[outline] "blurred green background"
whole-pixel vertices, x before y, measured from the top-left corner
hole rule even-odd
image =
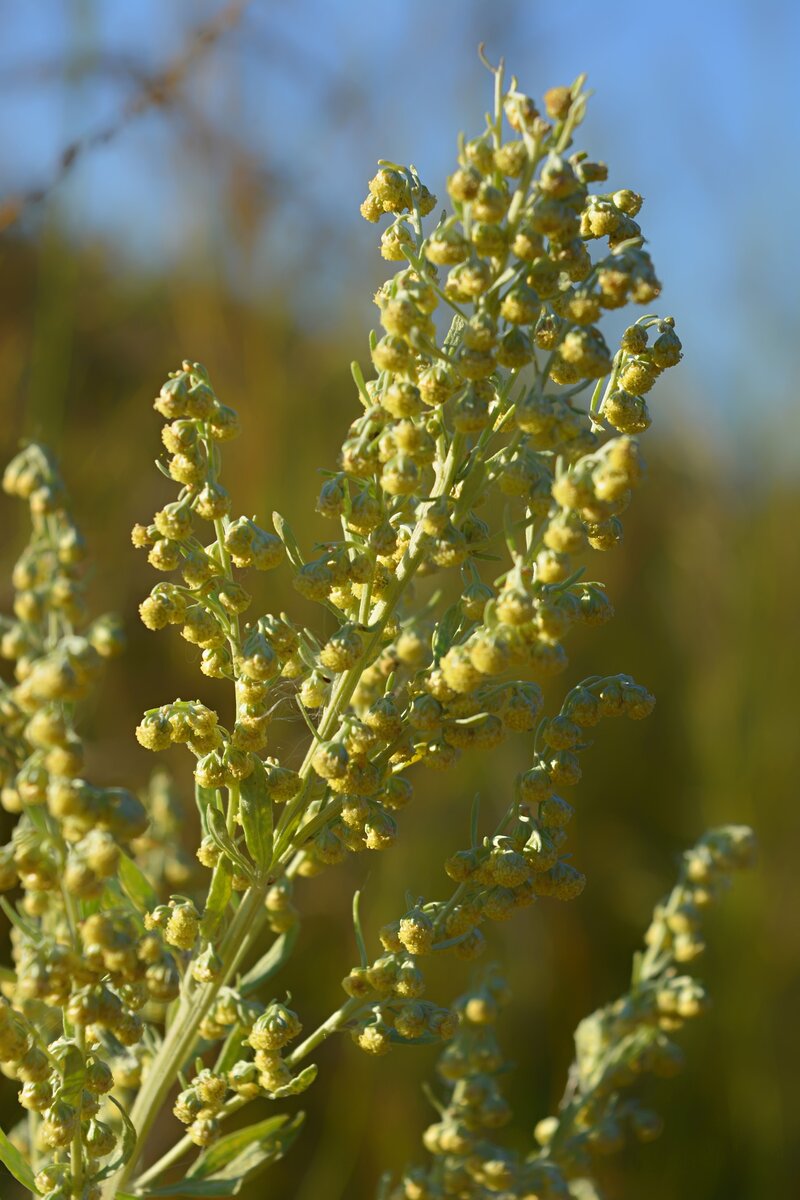
[[[568,907],[544,902],[494,930],[490,955],[505,963],[514,991],[503,1040],[517,1067],[510,1084],[521,1139],[560,1096],[577,1019],[621,990],[652,904],[670,884],[679,851],[713,822],[750,821],[760,834],[761,864],[712,916],[703,974],[717,1003],[686,1039],[690,1065],[682,1077],[653,1091],[668,1128],[659,1144],[630,1152],[610,1169],[610,1196],[750,1200],[791,1195],[799,1172],[800,929],[797,591],[800,586],[797,255],[793,243],[793,203],[799,182],[797,89],[800,16],[788,2],[675,3],[657,11],[629,2],[540,4],[514,0],[410,0],[395,9],[354,0],[258,0],[243,6],[185,0],[40,0],[37,5],[1,5],[0,260],[0,449],[5,460],[23,435],[41,437],[58,449],[92,553],[95,604],[123,612],[131,641],[87,719],[93,743],[90,767],[97,782],[143,785],[153,764],[131,733],[142,710],[180,695],[215,698],[180,639],[145,632],[135,612],[153,577],[127,536],[168,494],[153,465],[160,427],[150,402],[166,373],[188,355],[208,364],[220,395],[240,410],[247,435],[229,449],[226,468],[240,512],[284,511],[307,542],[324,528],[312,512],[320,466],[331,466],[355,400],[347,364],[365,353],[372,294],[386,268],[357,209],[377,157],[413,162],[440,197],[459,128],[478,133],[491,96],[474,48],[483,40],[534,95],[585,70],[597,92],[580,143],[611,164],[611,180],[645,194],[644,223],[665,289],[659,310],[676,314],[687,358],[657,390],[646,448],[651,479],[626,520],[626,544],[600,563],[618,612],[612,625],[574,641],[565,687],[589,673],[629,671],[658,694],[658,709],[645,725],[601,728],[576,799],[575,860],[590,877],[584,897]],[[353,961],[349,896],[362,885],[368,933],[401,909],[405,890],[433,896],[446,883],[440,863],[462,840],[475,787],[492,803],[524,763],[513,749],[489,772],[480,757],[448,776],[421,777],[396,850],[331,871],[301,889],[305,923],[299,958],[286,979],[310,1029],[339,1003],[338,983]],[[318,1053],[323,1080],[303,1098],[309,1119],[302,1143],[254,1194],[306,1200],[371,1197],[380,1171],[419,1157],[419,1136],[431,1114],[419,1086],[436,1057],[422,1048],[371,1061],[342,1038]],[[25,538],[21,511],[2,501],[4,568]],[[263,605],[292,604],[286,579],[270,580]],[[0,1080],[4,1125],[18,1119],[12,1086]],[[186,762],[175,760],[179,783],[187,787]]]

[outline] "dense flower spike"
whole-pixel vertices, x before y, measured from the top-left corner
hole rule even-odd
[[[576,1056],[558,1114],[541,1119],[535,1126],[536,1149],[525,1156],[497,1142],[495,1131],[508,1123],[512,1115],[498,1085],[507,1068],[493,1028],[509,994],[496,969],[484,974],[454,1006],[459,1018],[458,1032],[439,1058],[438,1074],[450,1093],[437,1121],[424,1132],[423,1142],[432,1159],[429,1166],[408,1168],[396,1185],[387,1175],[380,1190],[380,1200],[432,1200],[454,1195],[467,1200],[488,1200],[499,1192],[510,1200],[527,1200],[534,1195],[559,1200],[586,1196],[602,1198],[594,1170],[594,1159],[620,1150],[630,1135],[642,1142],[653,1140],[662,1130],[659,1116],[641,1104],[632,1091],[643,1075],[671,1076],[681,1069],[684,1055],[673,1037],[689,1021],[705,1012],[709,1002],[704,987],[685,967],[703,951],[700,928],[703,910],[730,884],[732,873],[753,864],[754,836],[748,827],[730,826],[711,830],[684,857],[678,884],[656,909],[641,952],[635,956],[630,991],[580,1022],[575,1035]]]
[[[279,1101],[312,1085],[317,1068],[304,1062],[331,1033],[346,1031],[367,1054],[431,1040],[449,1042],[441,1066],[453,1094],[425,1143],[438,1162],[432,1172],[409,1172],[396,1195],[415,1200],[444,1196],[562,1197],[597,1122],[618,1120],[609,1059],[643,1024],[657,1041],[703,1005],[700,990],[672,968],[699,952],[694,913],[747,848],[745,833],[717,832],[688,857],[679,897],[659,909],[635,983],[637,1002],[605,1012],[579,1041],[576,1086],[541,1152],[523,1164],[493,1147],[489,1134],[508,1116],[496,1079],[502,1062],[490,1028],[506,994],[496,971],[458,1002],[426,997],[428,962],[445,954],[456,969],[483,953],[489,925],[536,901],[575,899],[586,882],[566,848],[588,732],[605,717],[647,717],[655,699],[626,673],[585,679],[548,706],[541,684],[569,667],[565,643],[573,625],[599,626],[614,614],[604,587],[587,573],[590,556],[620,543],[624,513],[645,472],[636,436],[651,424],[645,396],[682,355],[673,320],[644,312],[611,347],[599,326],[606,311],[654,302],[661,289],[636,219],[643,201],[630,189],[603,190],[608,171],[572,145],[587,102],[582,80],[546,93],[543,112],[497,70],[494,110],[483,133],[462,142],[447,187],[452,211],[435,218],[436,201],[413,168],[381,161],[361,210],[368,222],[383,222],[380,254],[399,268],[375,295],[381,329],[370,338],[371,372],[351,366],[360,409],[315,500],[331,536],[307,552],[279,513],[268,530],[255,516],[237,513],[222,476],[223,449],[240,425],[201,364],[185,360],[156,396],[170,494],[131,538],[160,577],[140,607],[142,623],[157,635],[175,626],[222,697],[219,712],[198,700],[160,696],[135,729],[140,746],[158,754],[180,745],[189,752],[201,834],[195,862],[180,846],[180,791],[159,767],[145,797],[84,780],[76,708],[121,640],[112,618],[86,622],[80,576],[82,541],[68,514],[63,485],[45,450],[28,445],[8,467],[3,486],[30,503],[33,537],[14,569],[14,615],[2,624],[0,651],[15,667],[0,691],[0,799],[20,820],[0,857],[0,889],[25,893],[12,917],[15,971],[0,1009],[0,1057],[32,1118],[14,1132],[25,1156],[11,1168],[49,1200],[109,1200],[118,1195],[162,1194],[165,1173],[193,1153],[191,1194],[228,1194],[287,1149],[302,1118],[280,1117],[225,1138],[224,1121],[254,1100]],[[470,837],[443,849],[444,871],[454,885],[443,899],[408,894],[371,958],[356,904],[353,918],[360,961],[344,976],[342,1005],[303,1038],[303,997],[289,998],[276,978],[298,942],[302,882],[354,854],[391,848],[422,769],[447,770],[463,755],[494,751],[511,738],[526,748],[526,766],[497,811],[453,822]],[[318,622],[253,609],[251,573],[282,567]],[[141,1166],[151,1128],[168,1105],[186,1133],[153,1165]],[[308,733],[305,756],[297,760],[298,728]],[[258,957],[266,929],[273,944]]]

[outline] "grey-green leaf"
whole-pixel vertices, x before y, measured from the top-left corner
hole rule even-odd
[[[209,834],[217,845],[231,860],[238,869],[253,882],[253,873],[252,866],[243,856],[233,841],[228,831],[224,815],[220,810],[213,806],[209,806],[206,816]]]
[[[222,855],[214,867],[210,886],[200,927],[201,935],[208,941],[212,941],[218,930],[228,906],[232,893],[232,866],[229,858]]]
[[[126,894],[136,908],[142,913],[151,911],[158,903],[158,898],[154,889],[149,880],[133,859],[121,851],[119,863],[119,879]]]
[[[260,872],[267,872],[272,862],[273,837],[273,805],[267,789],[266,774],[262,762],[257,759],[254,769],[240,784],[240,815],[247,848]]]
[[[239,989],[243,995],[249,995],[256,991],[266,982],[279,971],[292,954],[299,932],[299,922],[277,938],[270,948],[254,965],[244,976],[239,983]]]
[[[123,1136],[119,1154],[104,1167],[94,1178],[97,1183],[113,1175],[128,1162],[134,1151],[137,1139],[136,1129],[124,1108],[113,1096],[107,1097],[120,1113],[123,1126]],[[116,1192],[116,1200],[126,1200],[124,1193]],[[135,1200],[133,1197],[128,1197],[127,1200]]]
[[[203,824],[204,829],[206,828],[205,819],[208,807],[218,807],[218,788],[213,788],[203,787],[196,783],[195,786],[195,799]]]
[[[20,915],[16,909],[8,901],[4,896],[0,896],[0,908],[4,913],[11,924],[17,928],[29,939],[37,946],[41,944],[42,938],[40,931],[30,922]]]
[[[434,656],[438,659],[442,657],[450,647],[460,624],[462,615],[459,603],[453,605],[444,613],[435,630],[432,641],[432,649]]]
[[[280,1099],[301,1094],[311,1086],[317,1077],[318,1071],[316,1064],[310,1064],[287,1084],[280,1087],[271,1094],[274,1099]]]
[[[76,1045],[71,1044],[65,1046],[59,1054],[59,1064],[62,1081],[59,1091],[61,1099],[73,1106],[79,1101],[84,1087],[85,1077],[85,1069],[83,1056]]]
[[[40,1194],[34,1183],[34,1172],[29,1164],[20,1152],[10,1141],[0,1128],[0,1160],[14,1178],[34,1195]]]
[[[248,1032],[243,1025],[236,1024],[229,1033],[220,1052],[214,1067],[215,1074],[224,1075],[243,1057],[243,1042]]]
[[[245,1179],[211,1179],[207,1180],[189,1179],[170,1185],[152,1188],[146,1186],[142,1191],[137,1191],[134,1196],[129,1196],[127,1200],[177,1200],[177,1198],[191,1198],[195,1197],[212,1198],[237,1196]],[[117,1200],[124,1194],[117,1192]]]
[[[201,1180],[209,1182],[228,1180],[242,1181],[252,1178],[267,1166],[281,1158],[296,1137],[304,1119],[304,1114],[298,1113],[290,1120],[285,1113],[225,1136],[209,1147],[193,1165],[188,1173],[187,1180]]]
[[[274,528],[283,543],[291,563],[296,567],[302,567],[304,563],[297,539],[287,520],[279,512],[273,512],[272,516]]]

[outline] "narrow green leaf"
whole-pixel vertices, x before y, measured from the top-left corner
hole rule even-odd
[[[484,461],[477,457],[470,465],[469,470],[462,483],[459,499],[459,503],[465,509],[472,506],[478,495],[485,493],[487,471]]]
[[[271,1138],[267,1144],[253,1144],[239,1155],[213,1179],[221,1181],[227,1177],[234,1178],[241,1185],[252,1180],[262,1173],[265,1169],[281,1159],[294,1141],[304,1114],[298,1114],[299,1119],[295,1121],[294,1128],[283,1130]]]
[[[201,934],[207,941],[212,941],[223,919],[232,895],[232,881],[233,869],[229,858],[223,855],[214,866],[211,883],[207,897],[203,916],[200,925]]]
[[[239,989],[244,997],[256,991],[273,976],[277,973],[291,956],[299,934],[299,922],[290,929],[278,937],[267,952],[261,957],[239,982]]]
[[[58,1059],[62,1082],[58,1090],[61,1099],[72,1106],[76,1106],[82,1094],[85,1081],[85,1070],[83,1056],[76,1045],[62,1040],[59,1044]]]
[[[253,1178],[268,1166],[281,1158],[296,1138],[304,1119],[304,1113],[298,1113],[289,1121],[285,1115],[272,1118],[222,1138],[207,1150],[191,1167],[187,1177],[187,1181],[196,1179],[215,1184],[219,1181],[233,1180],[240,1184]]]
[[[129,1200],[170,1200],[181,1197],[189,1198],[198,1197],[212,1198],[237,1196],[240,1191],[245,1178],[241,1177],[237,1179],[211,1179],[207,1180],[189,1179],[170,1185],[152,1188],[146,1185],[144,1190],[138,1192]],[[117,1192],[117,1200],[122,1194]]]
[[[18,929],[30,940],[36,945],[41,944],[42,938],[40,933],[34,925],[21,916],[5,897],[0,897],[0,908],[4,912],[10,923]]]
[[[444,341],[444,349],[447,350],[457,346],[461,338],[463,330],[466,326],[466,322],[460,315],[455,314],[452,320]]]
[[[302,567],[304,562],[297,539],[288,522],[279,512],[273,512],[272,516],[274,528],[284,545],[288,556],[293,565],[297,567]]]
[[[506,504],[503,510],[503,523],[504,537],[512,559],[516,561],[517,553],[516,543],[514,535],[513,522],[510,505]]]
[[[28,1162],[10,1141],[0,1128],[0,1160],[14,1178],[32,1193],[36,1195],[40,1194],[34,1183],[34,1173]]]
[[[132,858],[125,853],[121,851],[119,863],[119,878],[125,892],[135,907],[141,912],[149,912],[159,903],[155,890],[145,874]]]
[[[112,1176],[129,1161],[135,1149],[137,1138],[136,1130],[125,1109],[113,1096],[109,1094],[108,1099],[119,1110],[123,1124],[123,1136],[119,1154],[102,1168],[98,1174],[94,1176],[94,1182],[99,1182],[104,1179]],[[126,1194],[119,1192],[115,1194],[116,1200],[126,1200]],[[131,1195],[127,1200],[136,1200]]]
[[[451,646],[462,617],[460,604],[456,603],[446,610],[436,627],[432,640],[432,650],[436,659],[441,658]]]
[[[263,763],[257,759],[254,769],[240,784],[240,815],[247,848],[257,867],[262,874],[267,872],[271,864],[273,845],[273,805],[267,789],[266,775]]]
[[[367,391],[362,369],[360,365],[356,360],[350,363],[351,375],[357,387],[360,397],[365,408],[369,408],[372,402]]]
[[[244,1026],[236,1024],[228,1034],[215,1064],[214,1068],[215,1074],[226,1075],[237,1061],[243,1057],[242,1045],[247,1032]]]
[[[238,869],[252,882],[254,881],[252,865],[246,860],[233,841],[228,831],[224,815],[220,810],[213,806],[209,806],[206,815],[209,833],[216,844],[231,860]]]
[[[262,1141],[271,1137],[284,1127],[289,1119],[287,1114],[280,1114],[255,1124],[235,1131],[220,1138],[202,1154],[189,1170],[188,1174],[190,1178],[206,1179],[210,1176],[216,1175],[254,1142]]]
[[[301,1094],[309,1088],[315,1080],[318,1074],[318,1068],[316,1064],[310,1064],[287,1084],[280,1087],[271,1094],[274,1099],[281,1099],[290,1096],[295,1096]]]
[[[355,936],[360,958],[360,964],[362,968],[366,968],[369,963],[369,957],[363,932],[360,915],[360,901],[361,893],[359,889],[353,894],[352,915]]]
[[[198,810],[200,814],[204,831],[207,831],[206,818],[206,813],[209,807],[219,807],[219,793],[217,788],[207,788],[195,783],[195,799]]]
[[[425,1097],[438,1114],[443,1118],[446,1110],[445,1107],[436,1095],[429,1083],[423,1082],[421,1089]]]

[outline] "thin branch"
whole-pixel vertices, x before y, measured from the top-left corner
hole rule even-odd
[[[138,91],[131,97],[115,120],[69,143],[61,153],[55,174],[48,183],[8,197],[0,202],[0,232],[11,226],[27,211],[41,204],[75,167],[76,163],[89,152],[112,141],[134,120],[153,108],[166,106],[184,81],[194,63],[213,48],[220,39],[238,24],[251,0],[230,0],[210,22],[197,28],[187,46],[159,72],[145,79]]]

